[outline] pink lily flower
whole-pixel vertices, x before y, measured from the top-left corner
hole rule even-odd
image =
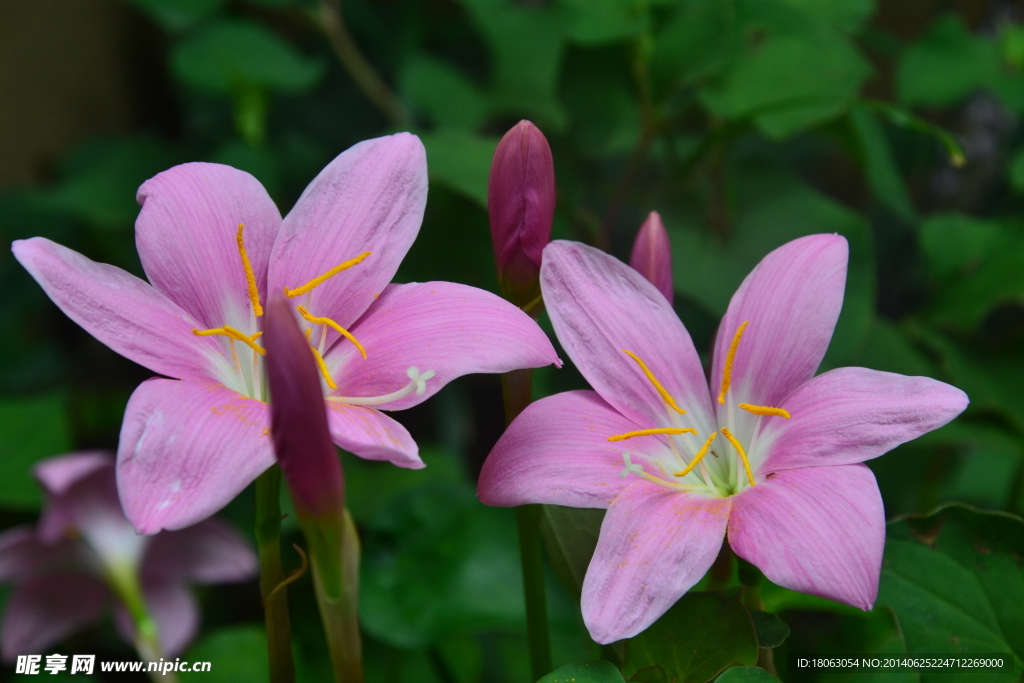
[[[792,241],[767,255],[740,286],[718,330],[709,383],[689,335],[662,293],[639,273],[599,250],[571,242],[554,242],[545,250],[541,278],[544,300],[559,340],[595,391],[568,391],[531,404],[507,430],[487,459],[479,479],[479,496],[486,504],[504,506],[540,503],[608,509],[582,589],[581,611],[595,641],[606,644],[641,633],[702,578],[716,558],[726,535],[735,554],[759,567],[773,583],[870,610],[877,594],[885,532],[884,509],[874,476],[863,462],[948,422],[965,409],[969,400],[961,390],[931,379],[846,367],[814,376],[829,343],[842,304],[848,257],[847,241],[838,235],[813,235]]]
[[[170,379],[154,378],[141,384],[128,403],[118,449],[118,486],[127,517],[141,534],[188,526],[218,511],[275,461],[270,437],[263,349],[259,342],[267,293],[284,293],[302,319],[322,376],[333,443],[359,456],[411,468],[424,467],[410,433],[379,409],[398,410],[420,404],[454,378],[470,373],[500,372],[558,362],[552,345],[531,318],[493,294],[467,286],[444,282],[389,284],[419,230],[428,191],[425,152],[417,136],[400,134],[359,143],[333,160],[308,187],[284,220],[260,183],[247,173],[220,164],[188,163],[163,172],[143,184],[136,196],[142,208],[136,223],[136,242],[150,284],[117,268],[101,264],[41,237],[13,243],[13,252],[56,304],[71,318],[116,352]]]
[[[34,472],[47,493],[47,503],[37,527],[21,526],[0,533],[0,581],[16,584],[6,604],[0,631],[3,661],[10,662],[20,654],[38,654],[65,637],[103,618],[108,609],[114,605],[117,627],[127,642],[135,644],[134,626],[123,603],[115,597],[119,585],[130,588],[141,584],[142,596],[156,625],[164,657],[179,654],[197,633],[200,613],[188,585],[243,582],[256,576],[256,557],[244,539],[230,526],[212,518],[190,528],[149,537],[137,535],[122,512],[116,488],[114,454],[101,451],[88,451],[52,458],[38,464]]]

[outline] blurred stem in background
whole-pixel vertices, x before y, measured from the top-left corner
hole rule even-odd
[[[290,683],[295,680],[291,646],[291,629],[285,580],[280,555],[281,514],[280,505],[280,492],[281,472],[278,466],[274,465],[256,479],[256,514],[255,533],[258,545],[260,564],[260,588],[264,606],[270,677],[271,683]]]
[[[128,565],[118,565],[107,570],[108,583],[128,612],[135,630],[135,647],[142,661],[148,663],[163,660],[163,650],[160,644],[158,627],[147,607],[136,567]],[[177,683],[177,676],[171,671],[165,675],[158,671],[149,671],[149,676],[155,681],[166,681],[170,683]]]

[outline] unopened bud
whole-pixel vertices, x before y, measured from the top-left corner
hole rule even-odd
[[[271,432],[277,460],[283,470],[297,514],[317,518],[341,514],[344,505],[342,469],[329,432],[325,403],[318,369],[309,344],[300,330],[290,306],[282,297],[276,297],[268,303],[264,334],[261,340],[266,350],[266,369],[270,395]]]
[[[539,294],[539,275],[542,253],[550,238],[555,206],[555,182],[552,154],[546,138],[533,123],[523,120],[506,133],[498,145],[493,159],[488,190],[488,205],[492,239],[500,283],[506,298],[520,306],[527,304]]]
[[[669,303],[673,303],[673,284],[670,245],[667,232],[658,213],[653,210],[644,222],[639,231],[631,254],[630,265],[655,286],[667,299]]]

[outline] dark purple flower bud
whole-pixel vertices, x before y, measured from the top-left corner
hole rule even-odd
[[[543,249],[550,240],[555,204],[555,180],[551,150],[543,133],[531,122],[523,120],[506,133],[498,145],[493,159],[488,190],[488,205],[492,239],[500,283],[506,297],[518,306],[528,303],[539,294],[538,277]]]
[[[264,334],[261,340],[266,350],[266,370],[270,395],[271,431],[277,459],[284,473],[297,513],[317,518],[340,514],[344,505],[343,477],[340,462],[330,436],[320,376],[309,344],[300,330],[291,308],[282,297],[275,297],[268,303]]]
[[[673,303],[673,281],[669,237],[660,217],[656,211],[652,211],[639,230],[630,259],[630,265],[662,292],[669,302]]]

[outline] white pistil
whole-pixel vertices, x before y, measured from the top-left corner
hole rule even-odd
[[[643,465],[632,463],[629,452],[623,452],[622,456],[624,461],[625,467],[620,473],[620,478],[626,478],[631,473],[639,473],[643,472]]]
[[[381,405],[399,400],[415,392],[417,396],[422,396],[426,391],[426,381],[434,377],[435,373],[432,369],[422,373],[414,366],[409,368],[407,372],[410,382],[402,388],[396,391],[385,395],[373,397],[343,397],[331,396],[327,399],[346,404],[368,406]]]

